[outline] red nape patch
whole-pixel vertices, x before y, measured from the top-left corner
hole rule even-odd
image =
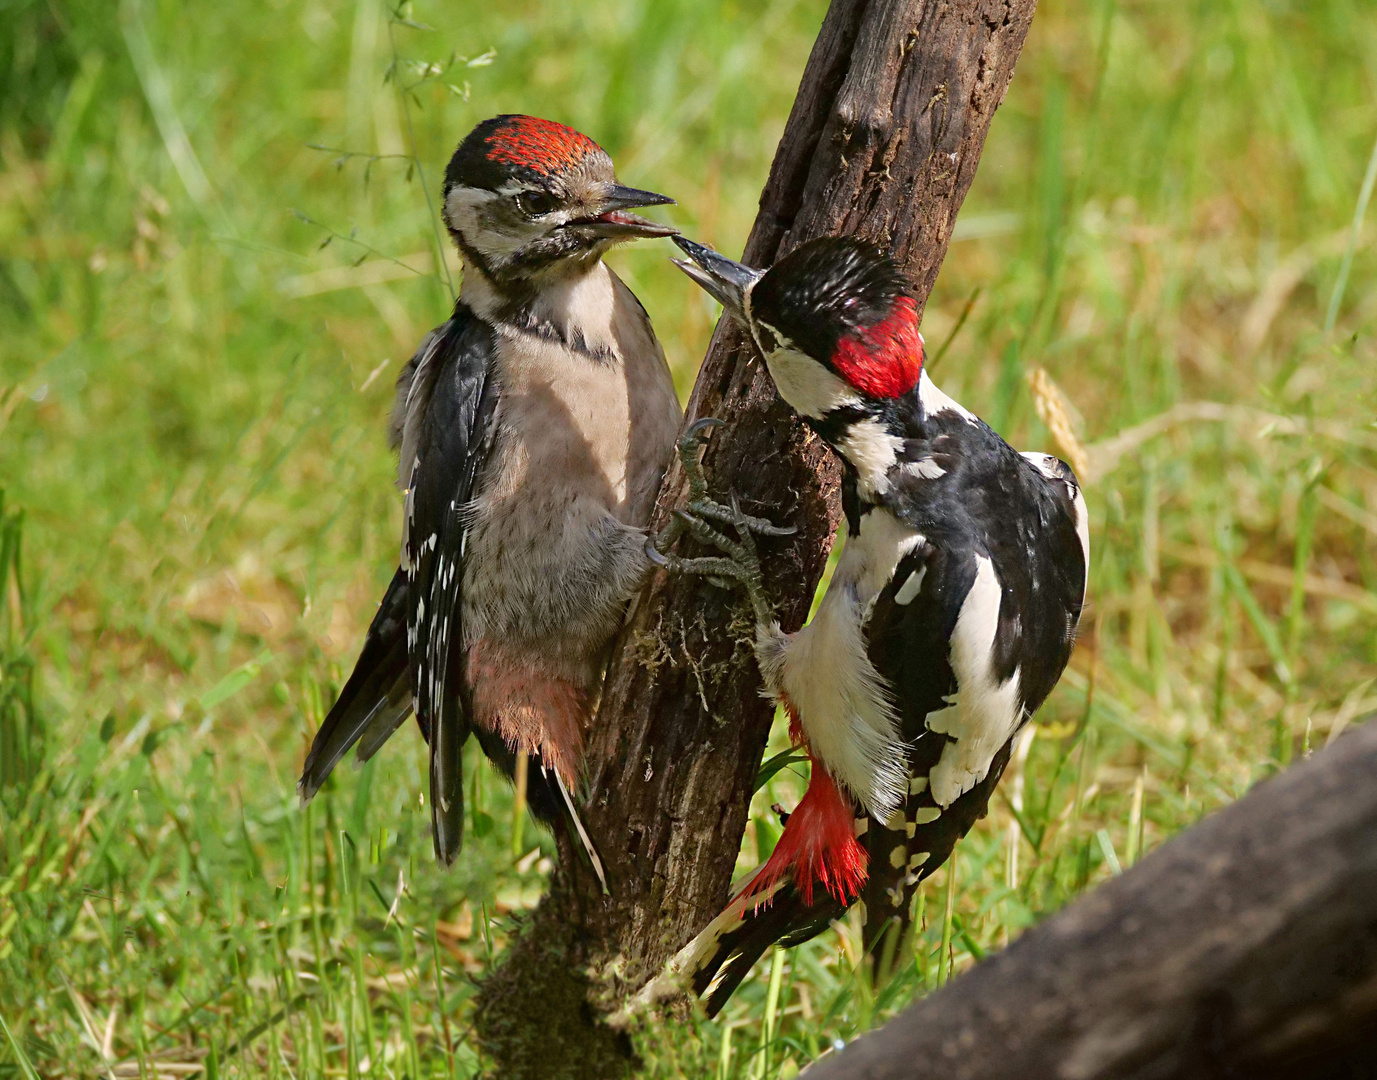
[[[765,892],[792,867],[795,883],[806,905],[812,905],[814,884],[819,882],[827,892],[846,905],[857,896],[866,879],[867,853],[857,840],[854,831],[855,812],[850,801],[840,790],[826,768],[810,755],[812,773],[808,790],[786,823],[784,832],[767,862],[752,878],[740,895],[744,900]]]
[[[868,397],[895,398],[909,392],[918,382],[923,361],[923,345],[919,334],[915,300],[900,295],[888,317],[881,322],[840,339],[835,348],[832,360],[833,366],[845,381]]]
[[[599,145],[585,135],[563,124],[530,116],[514,116],[486,137],[487,157],[491,160],[555,171],[574,165],[590,154],[601,152]]]

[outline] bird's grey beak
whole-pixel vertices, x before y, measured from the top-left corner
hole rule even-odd
[[[595,236],[610,239],[631,239],[672,236],[678,233],[676,229],[627,212],[631,208],[676,203],[672,198],[653,192],[615,184],[610,186],[598,204],[598,212],[595,216],[570,223]]]
[[[678,259],[671,260],[701,287],[721,303],[727,311],[739,321],[746,324],[745,297],[748,289],[763,273],[729,259],[705,246],[676,235],[674,241],[693,261]]]

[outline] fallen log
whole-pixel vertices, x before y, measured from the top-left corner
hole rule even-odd
[[[1370,724],[1263,784],[1239,801],[1172,840],[1125,873],[1023,935],[1010,946],[874,1032],[807,1070],[807,1080],[1023,1080],[1195,1080],[1356,1080],[1377,1077],[1377,724]]]

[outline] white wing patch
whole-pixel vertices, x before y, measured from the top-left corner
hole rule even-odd
[[[925,457],[916,461],[905,464],[903,468],[907,472],[921,479],[934,480],[939,478],[946,474],[946,470],[935,462],[931,457]]]
[[[1023,452],[1022,456],[1037,468],[1040,473],[1050,481],[1064,484],[1071,499],[1075,530],[1082,549],[1085,577],[1087,585],[1089,573],[1089,524],[1088,513],[1082,490],[1077,482],[1062,470],[1061,462],[1051,455],[1037,452]]]
[[[1089,522],[1087,508],[1080,486],[1070,485],[1073,491],[1073,506],[1075,514],[1075,528],[1083,551],[1085,582],[1088,587],[1089,567]],[[1081,600],[1084,601],[1084,592]]]
[[[414,477],[413,466],[407,466],[408,462],[417,459],[420,442],[420,431],[430,400],[437,372],[435,366],[445,334],[445,326],[430,331],[419,348],[420,358],[413,372],[404,404],[399,453],[398,485],[406,489]]]
[[[859,535],[848,539],[828,590],[813,620],[797,634],[783,635],[776,626],[758,628],[757,655],[767,688],[773,694],[786,696],[795,709],[811,750],[877,820],[887,820],[902,805],[908,786],[906,755],[888,685],[868,659],[865,627],[874,599],[889,581],[899,560],[925,540],[922,535],[902,525],[888,512],[878,508],[863,518]]]
[[[953,705],[927,716],[928,729],[951,736],[955,741],[947,744],[929,777],[933,799],[944,809],[986,777],[995,755],[1014,733],[1024,717],[1018,701],[1019,671],[1001,684],[993,672],[993,653],[1000,611],[1002,589],[990,558],[978,554],[976,578],[962,605],[950,641],[950,662],[959,687]]]
[[[415,569],[409,554],[410,542],[410,534],[415,514],[415,501],[414,490],[420,463],[419,457],[413,455],[413,461],[408,471],[406,485],[404,489],[404,513],[400,557],[399,561],[402,569],[410,577]]]

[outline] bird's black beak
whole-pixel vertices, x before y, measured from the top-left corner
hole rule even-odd
[[[660,224],[627,211],[632,208],[676,203],[672,198],[653,192],[615,184],[610,186],[599,203],[597,215],[571,223],[594,236],[609,239],[630,239],[674,236],[678,231],[672,227]]]
[[[762,273],[725,257],[705,246],[676,235],[674,241],[693,261],[678,259],[671,260],[701,287],[721,303],[728,312],[739,321],[746,325],[745,302],[746,293]]]

